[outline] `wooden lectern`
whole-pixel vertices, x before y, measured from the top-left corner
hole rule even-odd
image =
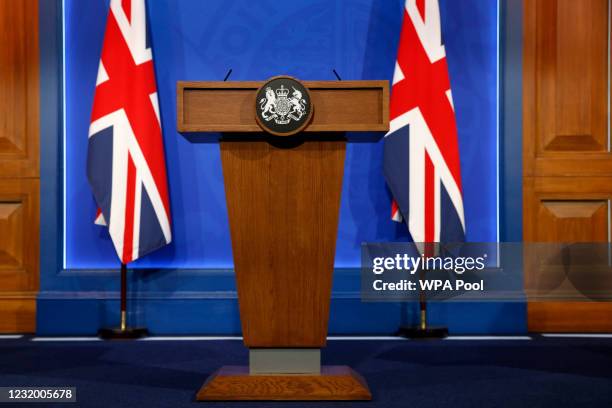
[[[265,82],[177,82],[177,119],[179,132],[222,132],[220,145],[244,343],[250,350],[250,366],[225,366],[210,376],[196,395],[198,400],[370,400],[372,395],[361,376],[346,366],[320,366],[320,350],[326,343],[335,249],[346,144],[345,131],[388,131],[388,81],[303,81],[303,85],[308,89],[314,110],[310,123],[298,134],[286,138],[263,133],[255,118],[256,92]]]

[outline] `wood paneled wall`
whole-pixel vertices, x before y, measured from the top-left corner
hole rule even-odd
[[[39,57],[38,34],[38,0],[0,0],[0,332],[33,332],[35,328],[35,309],[39,278]]]
[[[540,242],[607,242],[610,238],[610,200],[612,196],[612,157],[610,153],[609,126],[609,34],[609,0],[524,0],[523,166],[524,240]],[[530,302],[528,308],[529,329],[533,331],[612,331],[612,303]],[[528,259],[525,264],[526,280],[533,279],[536,272]]]

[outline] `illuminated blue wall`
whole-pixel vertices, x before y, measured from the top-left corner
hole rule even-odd
[[[233,282],[231,247],[218,145],[211,143],[192,143],[176,132],[176,81],[181,80],[221,80],[232,67],[232,80],[262,80],[277,74],[288,74],[304,80],[333,80],[332,67],[345,79],[391,79],[401,24],[403,0],[295,0],[286,2],[238,0],[149,0],[149,18],[164,134],[171,201],[174,240],[171,245],[132,265],[143,270],[130,275],[132,287],[139,292],[134,295],[135,317],[157,332],[236,332],[239,328]],[[46,322],[56,313],[65,312],[79,302],[84,323],[73,332],[88,332],[115,317],[117,260],[107,232],[91,222],[96,209],[85,175],[87,131],[109,0],[64,0],[64,39],[54,44],[60,56],[64,52],[65,92],[57,109],[65,135],[53,144],[43,142],[43,154],[48,154],[62,176],[51,189],[57,196],[59,218],[42,228],[66,244],[54,262],[43,262],[39,308],[39,332],[71,331]],[[498,240],[498,117],[498,3],[491,0],[440,0],[442,21],[459,133],[467,238],[471,241],[489,242]],[[406,227],[389,221],[390,196],[382,174],[382,143],[351,144],[347,152],[336,256],[336,270],[330,332],[390,332],[398,325],[403,309],[398,305],[360,304],[358,293],[358,271],[360,242],[407,239]],[[486,320],[499,312],[489,305],[474,309],[483,316],[481,327],[467,321],[474,316],[449,316],[445,311],[440,318],[457,331],[511,331],[512,327]],[[48,13],[41,12],[41,23],[60,28],[62,11],[58,5],[54,23]],[[222,324],[202,323],[200,316],[208,314],[226,321]],[[382,319],[375,317],[380,312],[390,315]],[[345,315],[363,314],[346,321]]]

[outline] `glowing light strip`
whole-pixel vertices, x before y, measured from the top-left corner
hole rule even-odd
[[[62,253],[62,268],[66,269],[66,218],[67,213],[66,206],[66,183],[67,179],[66,168],[66,123],[67,125],[66,116],[66,57],[65,53],[66,45],[66,31],[65,0],[62,0],[62,70],[62,164],[63,181],[62,186],[62,204],[63,208],[62,225],[62,240],[63,244]]]
[[[608,153],[610,150],[610,31],[611,33],[610,27],[610,23],[612,23],[611,16],[612,1],[608,0]]]
[[[146,337],[138,340],[141,341],[224,341],[243,340],[243,336],[155,336],[153,337]]]
[[[36,342],[67,342],[88,341],[101,341],[100,337],[35,337],[30,340]]]
[[[66,162],[67,129],[66,112],[66,55],[65,51],[66,47],[66,9],[65,4],[66,0],[62,0],[62,105],[63,109],[62,138],[62,156],[63,167],[62,204],[63,208],[62,233],[62,240],[63,244],[62,253],[62,261],[63,269],[66,269],[67,243],[66,231],[67,229],[67,208],[66,185],[67,181]],[[497,27],[496,50],[497,73],[496,82],[496,241],[500,243],[500,136],[500,78],[501,60],[500,53],[501,31],[501,5],[500,0],[497,0]],[[500,264],[500,255],[498,252],[497,257],[497,265]],[[345,267],[342,265],[335,265],[336,268]],[[608,99],[611,95],[608,91]],[[608,83],[610,86],[610,79]]]
[[[500,0],[497,0],[497,29],[496,54],[497,61],[496,98],[496,237],[496,241],[500,243],[500,201],[501,203],[500,194],[500,81],[501,59],[500,45],[501,39],[501,9]],[[497,250],[497,265],[500,265],[500,254]]]
[[[456,340],[463,341],[469,341],[492,340],[532,340],[532,338],[528,336],[450,336],[443,339],[452,341]]]

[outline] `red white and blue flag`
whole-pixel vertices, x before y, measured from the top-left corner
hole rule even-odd
[[[95,223],[107,226],[117,254],[123,263],[131,262],[171,242],[171,224],[163,141],[162,136],[157,92],[151,48],[148,33],[144,0],[111,0],[97,79],[90,126],[87,165],[87,175],[99,209]]]
[[[392,219],[399,222],[406,220],[413,242],[461,242],[465,240],[465,227],[457,129],[445,50],[442,40],[440,14],[438,0],[406,0],[402,28],[391,94],[390,111],[390,130],[385,137],[384,156],[384,166],[385,176],[393,196]]]

